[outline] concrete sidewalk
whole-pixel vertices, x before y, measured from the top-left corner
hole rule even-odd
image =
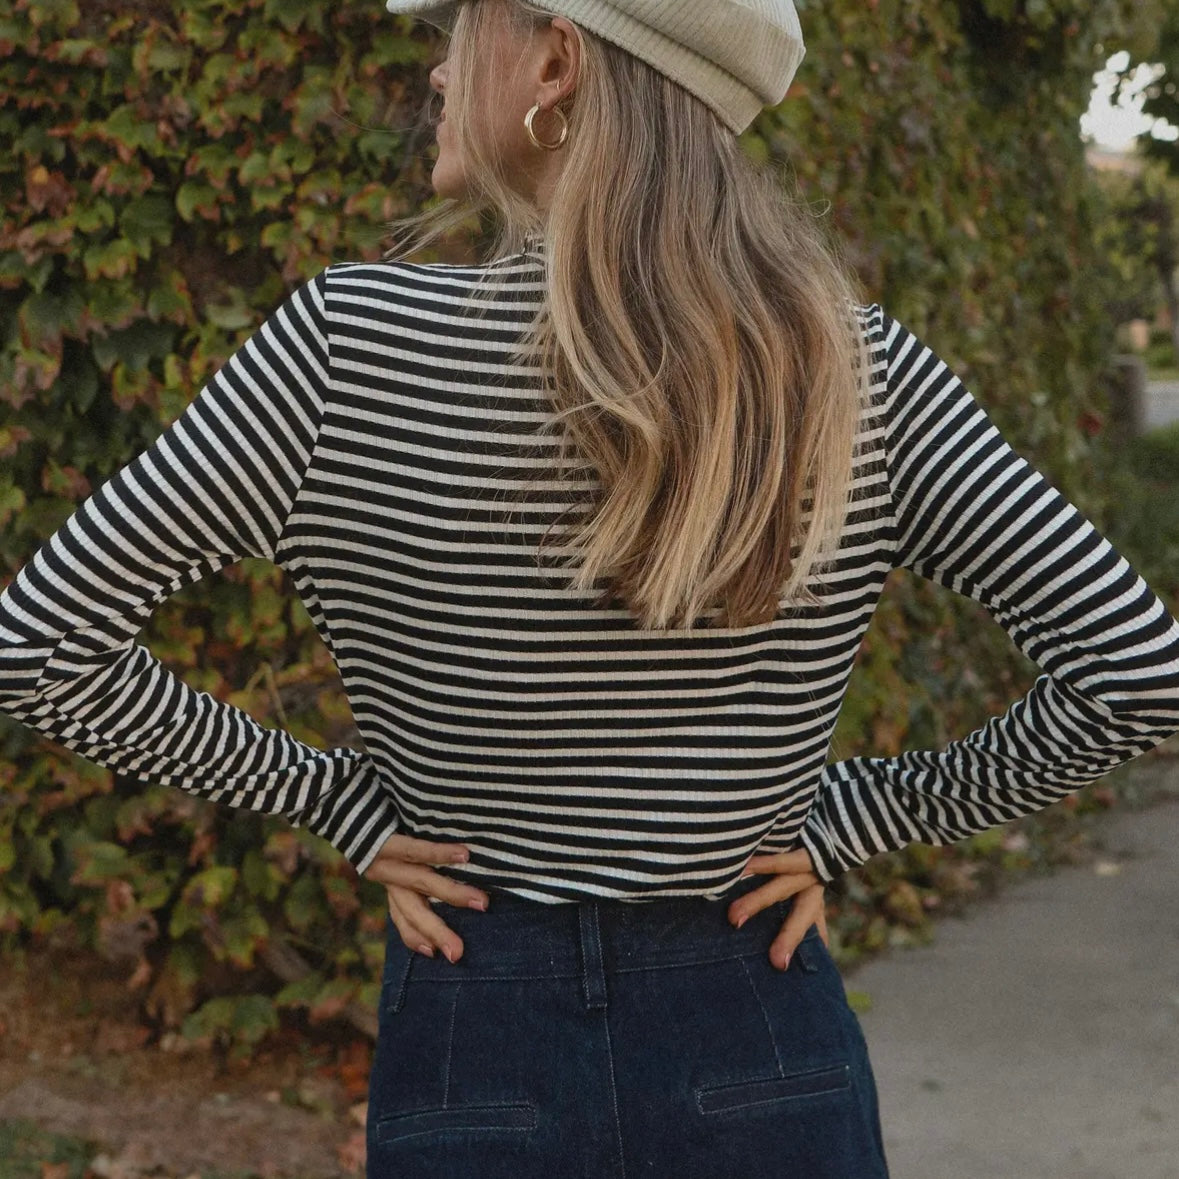
[[[1149,430],[1169,425],[1179,420],[1179,382],[1148,382],[1145,403],[1143,407],[1143,426]]]
[[[930,947],[894,951],[849,975],[848,988],[868,992],[872,1008],[861,1016],[879,1086],[886,1147],[893,1179],[1179,1179],[1179,797],[1172,794],[1144,810],[1111,812],[1099,830],[1102,851],[1094,863],[1011,885],[995,900],[981,903],[964,918],[943,921]]]

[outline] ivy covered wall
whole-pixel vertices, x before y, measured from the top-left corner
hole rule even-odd
[[[10,576],[95,486],[150,442],[291,287],[333,261],[378,257],[383,222],[427,200],[432,135],[421,119],[429,69],[441,50],[426,27],[386,15],[377,0],[208,0],[116,6],[107,0],[0,0],[0,577]],[[1110,278],[1093,241],[1094,202],[1077,129],[1094,70],[1122,44],[1146,54],[1162,0],[798,0],[809,53],[785,105],[762,116],[744,139],[749,151],[792,172],[802,196],[831,221],[871,298],[916,331],[964,377],[1014,443],[1095,516],[1102,512],[1099,491],[1078,476],[1103,410],[1097,391],[1113,338],[1103,310]],[[360,883],[332,849],[278,821],[217,810],[169,789],[131,786],[7,725],[0,729],[0,930],[15,938],[77,940],[126,962],[139,1000],[158,1023],[223,1034],[247,1047],[272,1027],[283,1005],[327,1016],[374,998],[384,916],[381,890]],[[275,569],[249,561],[161,608],[148,637],[154,650],[190,682],[318,745],[349,739],[350,719],[325,653]],[[1029,674],[1003,641],[980,635],[978,611],[910,580],[896,580],[870,634],[839,733],[840,754],[944,740],[1003,707]],[[899,857],[876,891],[894,899],[905,875],[929,874],[947,852]],[[869,888],[848,928],[878,930],[877,901]]]

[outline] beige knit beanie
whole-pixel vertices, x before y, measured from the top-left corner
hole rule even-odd
[[[793,0],[531,0],[538,7],[565,18],[636,55],[707,103],[735,133],[744,131],[763,107],[781,103],[806,50]],[[386,0],[388,12],[443,20],[457,5],[430,0]]]

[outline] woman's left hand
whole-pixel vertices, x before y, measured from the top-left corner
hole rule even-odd
[[[738,928],[752,915],[782,900],[794,898],[789,915],[770,948],[770,961],[778,969],[785,970],[795,950],[805,936],[811,925],[817,925],[824,944],[829,944],[825,913],[824,886],[815,874],[809,855],[803,848],[792,852],[751,857],[742,878],[752,875],[772,874],[775,879],[741,897],[729,907],[729,920]]]

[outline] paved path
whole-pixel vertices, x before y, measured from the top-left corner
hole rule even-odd
[[[877,1076],[887,1150],[894,1179],[1179,1179],[1179,795],[1173,794],[1146,810],[1110,812],[1099,831],[1102,849],[1095,863],[1010,885],[999,898],[939,925],[935,945],[890,953],[850,975],[848,988],[868,992],[873,1006],[861,1017]]]
[[[1179,420],[1179,380],[1170,382],[1150,382],[1147,386],[1143,425],[1147,429],[1152,429],[1167,425]]]

